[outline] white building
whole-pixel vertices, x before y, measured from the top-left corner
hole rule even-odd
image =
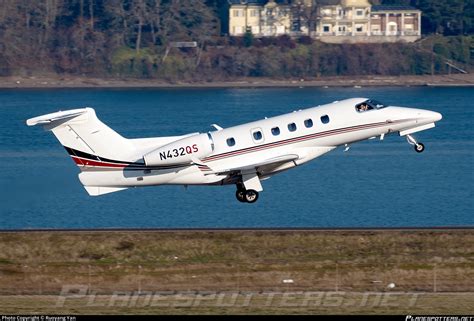
[[[421,37],[421,10],[408,6],[372,6],[368,0],[327,0],[325,5],[315,7],[312,0],[295,0],[288,4],[284,3],[278,3],[274,0],[230,0],[229,18],[229,31],[231,36],[242,36],[249,30],[255,37],[277,36],[286,34],[292,36],[308,35],[321,41],[334,43],[353,42],[393,42],[398,41],[413,42]]]

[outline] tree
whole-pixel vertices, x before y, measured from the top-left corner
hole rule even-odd
[[[319,5],[317,0],[313,0],[305,1],[299,0],[292,5],[293,27],[294,31],[305,32],[309,37],[316,29],[317,23],[319,19]]]
[[[170,0],[163,4],[163,17],[162,21],[163,35],[165,41],[197,41],[202,42],[208,40],[210,37],[219,35],[218,28],[218,19],[214,14],[205,4],[203,0],[186,1],[186,6],[181,0]]]
[[[245,47],[251,47],[253,44],[254,37],[251,31],[252,30],[246,30],[246,31],[243,38],[243,43]]]

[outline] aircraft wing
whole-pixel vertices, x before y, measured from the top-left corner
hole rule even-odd
[[[238,167],[223,169],[219,169],[213,170],[211,174],[220,175],[224,175],[237,172],[255,172],[257,168],[266,165],[275,164],[275,165],[292,161],[296,160],[300,157],[296,154],[288,154],[270,158],[265,160],[247,164]]]

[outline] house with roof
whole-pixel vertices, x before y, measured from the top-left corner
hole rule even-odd
[[[371,34],[375,35],[398,36],[414,36],[419,38],[421,35],[421,11],[409,6],[390,6],[378,5],[376,6],[372,6],[370,19],[371,25]]]
[[[404,41],[413,42],[421,38],[421,11],[413,7],[403,6],[371,5],[368,0],[320,0],[316,2],[309,0],[280,1],[272,0],[230,0],[229,17],[229,32],[231,36],[241,36],[250,31],[256,37],[278,36],[282,35],[299,36],[306,35],[324,42],[333,43],[390,42]]]
[[[229,12],[229,33],[233,36],[240,36],[248,32],[252,32],[252,34],[258,37],[275,36],[290,34],[291,17],[290,12],[291,6],[277,3],[273,0],[268,1],[264,0],[231,0]]]

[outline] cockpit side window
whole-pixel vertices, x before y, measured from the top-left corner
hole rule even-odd
[[[387,107],[386,105],[376,100],[372,100],[372,99],[367,101],[370,105],[376,109],[381,109]]]
[[[368,104],[367,101],[364,102],[356,105],[356,110],[359,112],[364,112],[370,110],[371,110],[374,108]]]
[[[363,102],[356,105],[355,107],[356,111],[361,112],[378,109],[385,108],[386,106],[380,102],[375,100],[367,100]]]

